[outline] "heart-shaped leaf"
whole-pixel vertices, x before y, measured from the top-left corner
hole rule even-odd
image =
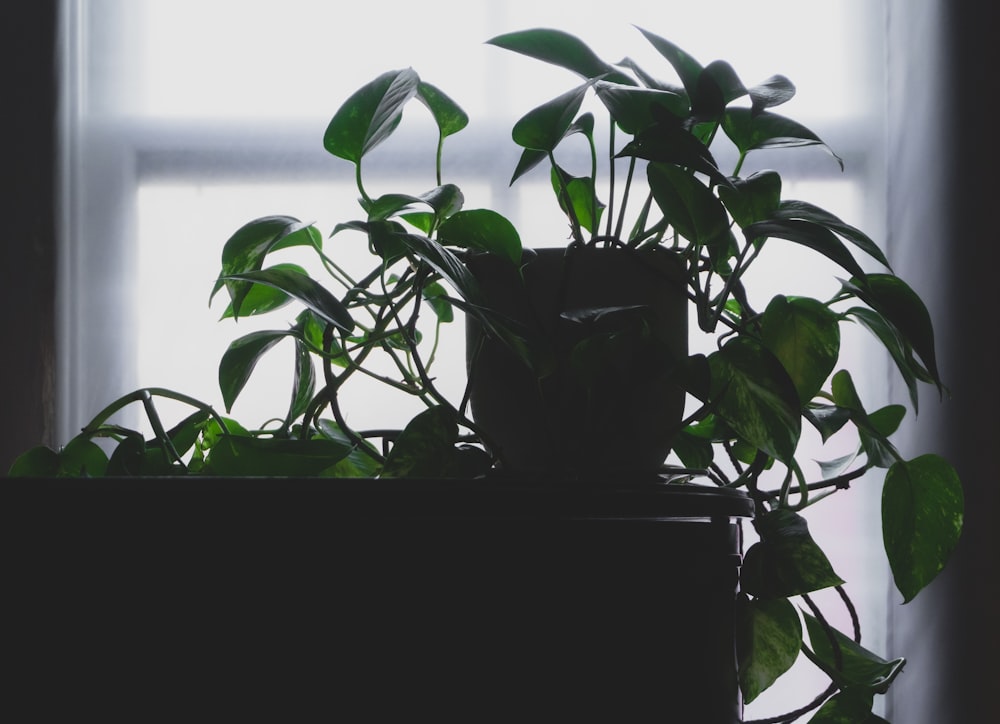
[[[384,73],[355,92],[342,104],[329,123],[323,139],[324,148],[333,155],[358,164],[366,154],[389,137],[400,122],[404,106],[416,95],[420,81],[418,75],[410,68]]]
[[[895,463],[887,472],[882,494],[882,523],[884,544],[896,586],[907,602],[913,599],[943,568],[960,537],[963,528],[964,500],[962,485],[953,467],[942,457],[927,453],[913,460]]]

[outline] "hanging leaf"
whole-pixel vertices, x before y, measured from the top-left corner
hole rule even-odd
[[[924,368],[917,363],[908,344],[904,341],[898,331],[879,314],[871,309],[859,307],[852,307],[845,312],[845,317],[854,319],[873,334],[882,344],[894,362],[908,390],[910,402],[916,414],[919,410],[919,400],[917,383],[919,379],[929,382],[933,382],[929,375],[922,374]]]
[[[871,691],[861,687],[840,691],[824,703],[809,720],[810,724],[889,724],[886,720],[872,713],[874,697]]]
[[[743,234],[749,242],[758,243],[760,239],[774,237],[794,242],[815,250],[833,261],[852,274],[860,278],[866,276],[864,271],[837,236],[826,227],[811,221],[799,219],[772,219],[754,223],[743,229]]]
[[[262,356],[279,342],[293,333],[286,331],[257,331],[241,337],[230,344],[220,361],[218,373],[219,385],[226,411],[230,412],[234,403],[245,386]]]
[[[807,202],[795,200],[786,200],[781,202],[779,207],[773,212],[772,219],[798,219],[812,222],[820,225],[838,234],[855,245],[886,268],[891,269],[889,262],[885,255],[875,242],[863,232],[855,227],[846,223],[833,214],[819,207]]]
[[[888,661],[878,656],[835,629],[827,630],[816,617],[806,613],[804,618],[815,663],[837,684],[846,689],[865,690],[871,693],[885,693],[905,664],[904,658]],[[830,640],[831,633],[840,653],[840,666]]]
[[[778,294],[771,300],[761,319],[761,338],[764,344],[780,361],[795,385],[800,401],[809,402],[822,387],[838,362],[840,346],[839,317],[825,305],[816,300],[802,297],[792,299]]]
[[[842,283],[844,289],[854,294],[882,316],[888,323],[895,327],[920,358],[941,393],[945,390],[937,368],[933,327],[929,312],[916,292],[897,276],[889,274],[870,274]]]
[[[754,526],[760,536],[760,541],[749,548],[745,556],[741,576],[741,586],[745,592],[757,598],[768,599],[781,599],[843,584],[843,580],[835,573],[827,557],[811,537],[805,517],[786,509],[778,509],[756,517]]]
[[[792,461],[801,431],[799,411],[800,404],[794,384],[781,364],[766,348],[748,338],[734,338],[708,358],[711,374],[711,387],[710,398],[714,411],[730,425],[745,441],[779,460]]]
[[[768,688],[796,662],[802,643],[802,626],[795,607],[786,598],[750,600],[744,593],[737,600],[737,615],[735,624],[739,679],[744,704],[748,704]]]
[[[913,599],[943,568],[960,537],[963,526],[964,502],[962,487],[957,474],[950,464],[939,456],[928,453],[913,460],[898,462],[891,467],[886,475],[882,497],[882,523],[884,544],[896,586],[907,602]]]

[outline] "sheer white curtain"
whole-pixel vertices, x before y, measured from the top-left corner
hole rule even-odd
[[[279,212],[314,221],[326,232],[338,221],[355,217],[352,169],[323,152],[321,141],[327,120],[349,93],[384,70],[412,66],[426,79],[444,89],[470,113],[471,127],[446,145],[446,162],[472,205],[493,207],[513,217],[527,246],[561,244],[566,233],[544,198],[545,214],[532,213],[530,184],[505,187],[517,156],[508,129],[519,114],[569,87],[567,74],[483,44],[496,33],[536,26],[556,26],[581,36],[609,61],[630,55],[651,69],[665,66],[631,25],[640,25],[674,41],[705,63],[717,58],[729,59],[747,84],[784,72],[800,89],[787,112],[809,125],[847,160],[844,174],[827,162],[803,167],[805,180],[789,195],[823,199],[823,205],[880,238],[882,234],[882,1],[854,0],[808,5],[796,0],[718,0],[708,3],[626,0],[609,3],[523,0],[338,3],[314,0],[65,0],[64,14],[63,257],[60,292],[64,348],[60,370],[60,437],[65,440],[113,397],[140,386],[169,386],[217,403],[216,363],[228,343],[251,327],[217,322],[223,308],[206,305],[223,243],[234,230],[252,218]],[[833,535],[849,579],[884,580],[884,565],[865,559],[861,538],[848,531],[860,522],[851,498],[878,493],[857,489],[832,511],[830,529],[813,531],[828,548]],[[748,718],[788,709],[816,689],[807,670],[799,684],[768,694],[748,711]],[[277,367],[274,382],[247,390],[246,408],[287,394],[286,370]],[[869,624],[884,617],[885,586],[859,581],[871,597],[858,603]],[[858,381],[875,398],[886,384],[880,364],[856,359],[856,366],[876,371]],[[460,332],[440,353],[460,366]],[[885,634],[877,629],[867,643],[878,651]],[[797,259],[788,256],[787,274],[800,274]],[[420,121],[404,119],[419,134]],[[783,163],[765,156],[761,164]]]

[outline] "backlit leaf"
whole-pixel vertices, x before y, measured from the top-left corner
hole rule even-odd
[[[907,602],[913,599],[944,567],[959,539],[963,528],[964,497],[961,483],[953,467],[941,457],[933,454],[925,454],[915,459],[894,464],[887,472],[882,495],[882,523],[884,544],[896,586]]]

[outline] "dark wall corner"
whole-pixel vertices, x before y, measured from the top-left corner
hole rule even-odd
[[[2,172],[5,177],[0,202],[5,233],[0,241],[0,320],[3,338],[0,389],[0,475],[5,475],[14,458],[27,448],[50,440],[54,421],[56,246],[55,143],[57,108],[56,56],[55,51],[57,0],[20,0],[4,4],[0,10],[0,66],[5,110],[0,116],[5,148]]]

